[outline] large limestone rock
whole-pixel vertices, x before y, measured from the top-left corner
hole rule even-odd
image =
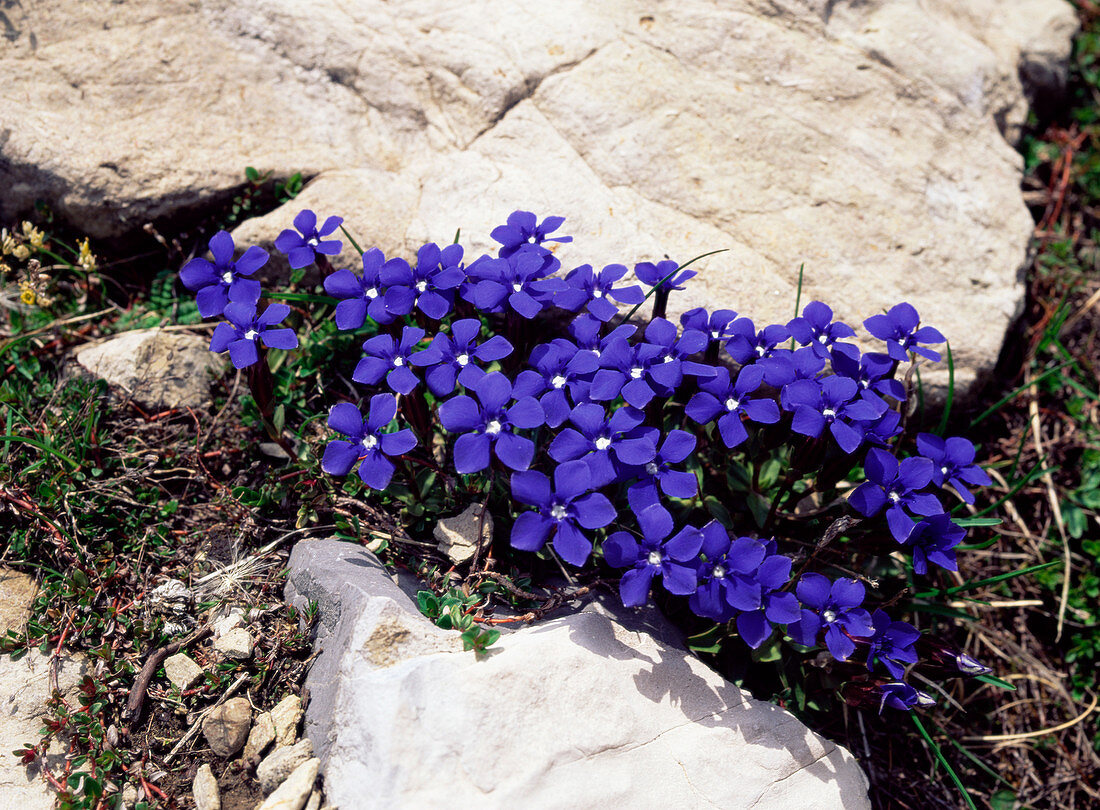
[[[688,257],[721,247],[730,250],[701,264],[703,278],[672,304],[672,314],[700,304],[733,308],[760,321],[785,321],[791,314],[799,265],[805,265],[805,296],[827,300],[842,318],[855,322],[904,298],[951,338],[961,388],[991,366],[1023,295],[1019,277],[1032,224],[1019,194],[1021,160],[1002,136],[1017,137],[1030,93],[1042,101],[1063,83],[1075,15],[1065,0],[746,0],[661,3],[510,0],[316,3],[299,0],[149,0],[127,3],[44,1],[11,9],[13,41],[0,56],[0,71],[19,80],[0,83],[0,102],[21,112],[0,129],[0,215],[7,216],[41,196],[93,233],[109,235],[224,193],[240,182],[243,166],[322,174],[299,203],[237,230],[237,240],[271,240],[304,203],[344,216],[361,243],[407,252],[426,239],[447,240],[460,225],[476,250],[488,249],[487,232],[515,207],[567,216],[578,250],[562,254],[567,264]]]
[[[326,793],[333,805],[359,808],[451,806],[556,808],[577,807],[657,807],[868,808],[865,778],[849,752],[811,732],[783,709],[753,699],[688,655],[653,614],[613,615],[600,605],[506,635],[483,657],[456,649],[457,634],[440,630],[419,614],[411,600],[365,549],[330,541],[301,542],[292,553],[287,597],[301,607],[309,600],[322,601],[321,656],[307,683],[312,695],[306,727],[324,764]]]

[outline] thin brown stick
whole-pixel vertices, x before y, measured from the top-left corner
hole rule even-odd
[[[139,719],[149,684],[157,669],[166,657],[204,638],[212,632],[212,625],[207,623],[186,637],[156,650],[149,656],[135,680],[130,692],[123,714],[123,719],[130,723],[135,722]]]

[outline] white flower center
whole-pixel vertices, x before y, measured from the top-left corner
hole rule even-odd
[[[485,429],[485,433],[488,435],[496,435],[500,433],[502,429],[502,426],[499,420],[494,419],[488,423]]]
[[[718,340],[720,336],[720,334],[718,330],[711,330],[710,335],[712,340]]]
[[[254,329],[250,329],[244,333],[244,339],[253,341],[258,337],[258,332]]]
[[[468,365],[469,361],[469,356],[466,354],[462,354],[456,357],[456,361],[460,366],[464,366]]]
[[[512,286],[514,291],[517,292],[521,291],[523,286],[521,283],[515,282]]]
[[[427,281],[422,280],[416,283],[416,290],[421,293],[425,292],[427,288]]]
[[[644,372],[644,369],[640,367],[635,367],[630,370],[630,377],[633,379],[637,379],[641,378]]]
[[[393,365],[398,368],[404,364],[404,359],[399,356],[393,359]]]
[[[227,284],[232,283],[233,279],[233,275],[231,271],[226,271],[221,277],[223,282]]]
[[[739,402],[736,398],[731,397],[726,400],[725,405],[726,409],[731,412],[735,410],[739,407]]]
[[[755,352],[758,357],[763,357],[766,351],[765,346],[756,346]]]
[[[895,504],[900,503],[901,497],[899,493],[895,491],[890,491],[887,496],[890,501]]]
[[[649,553],[648,558],[648,562],[650,565],[659,566],[662,562],[663,556],[659,550],[654,550]]]
[[[369,435],[364,439],[363,444],[364,448],[368,450],[372,449],[378,445],[379,441],[377,437],[373,435]]]
[[[379,296],[379,292],[376,288],[371,288],[366,290],[365,294],[366,298],[371,299],[377,298]]]
[[[593,348],[591,350],[597,359],[601,356],[601,353],[599,348]]]
[[[603,291],[597,289],[593,291],[593,297],[594,299],[598,299],[603,297]]]
[[[726,573],[725,568],[721,565],[717,565],[711,570],[712,578],[717,579],[721,579],[725,577]]]
[[[662,362],[667,363],[671,362],[675,359],[672,355],[668,355],[666,356],[665,356]]]
[[[551,380],[551,384],[555,389],[559,389],[564,386],[566,382],[566,378],[562,375],[558,374]]]
[[[949,468],[946,466],[942,466],[940,471],[943,475],[947,475],[949,472]]]
[[[605,450],[610,446],[611,442],[610,438],[606,437],[599,437],[594,442],[596,449],[600,451]]]
[[[835,410],[831,408],[827,408],[822,411],[822,415],[827,418],[832,419],[830,418],[835,418],[837,414]]]
[[[645,468],[648,475],[654,476],[659,472],[658,463],[650,461],[652,462],[647,463]]]
[[[307,240],[307,244],[312,247],[316,247],[319,243],[319,239],[315,236],[311,237]]]
[[[831,624],[835,622],[837,618],[836,612],[831,609],[826,609],[822,614],[822,618],[827,624]]]
[[[551,509],[551,516],[556,520],[561,520],[567,517],[567,508],[562,504],[555,504]]]

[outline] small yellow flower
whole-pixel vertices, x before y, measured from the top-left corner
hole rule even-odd
[[[13,235],[9,233],[5,228],[0,233],[0,253],[7,255],[13,253],[17,243]]]
[[[32,286],[27,282],[20,282],[21,292],[20,299],[26,306],[33,306],[37,300],[35,292]]]
[[[0,262],[0,278],[5,276],[12,272],[11,268],[7,263]]]
[[[30,256],[30,250],[26,244],[19,244],[14,246],[11,252],[16,259],[25,260]]]
[[[79,245],[79,263],[85,270],[90,272],[96,268],[96,263],[95,258],[90,250],[89,241],[86,237]]]
[[[44,241],[44,233],[35,228],[29,221],[22,222],[22,229],[24,237],[35,250],[41,249]]]

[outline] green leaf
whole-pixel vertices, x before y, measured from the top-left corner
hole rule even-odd
[[[990,800],[990,804],[991,810],[1014,810],[1017,806],[1017,796],[1014,791],[1007,789],[1000,789],[991,795]]]
[[[245,175],[248,180],[253,183],[257,183],[260,179],[260,175],[257,169],[251,166],[247,166],[245,170]]]

